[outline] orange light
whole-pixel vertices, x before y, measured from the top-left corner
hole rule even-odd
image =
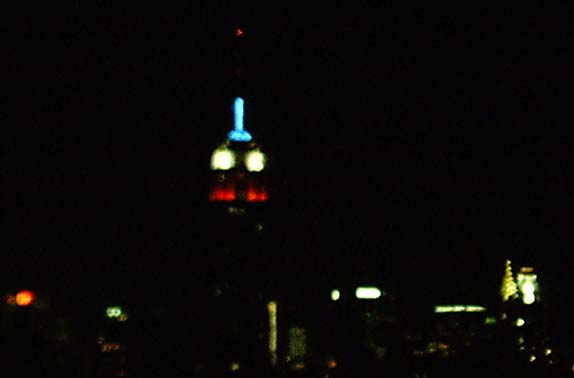
[[[19,306],[23,307],[31,305],[34,301],[35,299],[35,295],[32,291],[24,290],[25,291],[21,291],[16,294],[16,304]]]
[[[111,342],[109,343],[103,343],[101,346],[101,352],[105,353],[110,352],[118,351],[121,349],[121,345],[119,343],[115,343]]]

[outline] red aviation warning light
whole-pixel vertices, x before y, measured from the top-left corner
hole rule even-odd
[[[240,28],[236,28],[235,31],[235,35],[236,37],[240,37],[244,35],[244,30]]]

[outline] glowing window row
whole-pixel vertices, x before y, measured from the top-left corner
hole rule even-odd
[[[220,147],[213,152],[211,159],[211,170],[228,170],[233,168],[238,164],[237,154],[233,151],[225,147]],[[260,172],[265,168],[266,162],[266,158],[265,154],[258,150],[253,150],[246,153],[244,157],[244,164],[247,170],[251,172]]]
[[[387,294],[385,292],[376,287],[357,287],[355,291],[355,297],[358,299],[377,299]],[[331,291],[331,300],[338,301],[341,297],[341,293],[339,289],[335,289]]]
[[[233,185],[229,185],[225,186],[220,186],[215,188],[211,191],[209,196],[209,200],[213,202],[229,202],[234,201],[239,199],[239,198]],[[258,190],[254,188],[249,188],[246,193],[245,200],[248,202],[262,202],[267,201],[268,197],[266,190],[262,189]]]

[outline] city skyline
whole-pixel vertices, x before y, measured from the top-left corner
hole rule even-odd
[[[246,93],[248,128],[269,153],[276,228],[289,231],[277,236],[277,262],[307,255],[300,268],[310,276],[327,270],[351,280],[357,274],[402,278],[414,292],[432,279],[454,299],[458,295],[496,297],[505,259],[520,260],[539,269],[541,286],[571,290],[568,277],[574,265],[569,249],[571,243],[572,142],[552,132],[558,126],[571,123],[572,114],[558,95],[566,68],[548,48],[557,37],[551,30],[535,39],[540,25],[529,25],[520,18],[507,31],[492,31],[489,25],[503,25],[502,15],[456,22],[447,17],[428,18],[424,28],[403,14],[404,21],[385,25],[355,20],[301,22],[285,17],[275,26],[244,22],[245,38],[253,41],[247,53],[249,78]],[[86,29],[76,35],[78,22],[43,21],[32,34],[40,35],[43,27],[52,27],[56,35],[71,35],[69,41],[17,38],[20,49],[36,50],[42,59],[25,54],[14,65],[28,78],[54,73],[62,82],[39,81],[15,90],[9,100],[8,134],[2,143],[7,264],[2,269],[9,275],[15,266],[56,282],[60,272],[92,265],[103,272],[120,268],[115,260],[136,262],[125,270],[147,271],[158,264],[168,271],[183,261],[200,262],[205,251],[201,228],[206,216],[210,153],[232,126],[231,104],[237,90],[230,82],[234,65],[228,48],[234,25],[230,22],[206,22],[193,26],[177,17],[170,27],[150,15],[150,26],[135,16],[112,17],[108,23],[89,15]]]

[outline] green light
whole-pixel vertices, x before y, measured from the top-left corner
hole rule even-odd
[[[535,298],[534,294],[530,293],[525,293],[523,297],[523,303],[529,305],[534,303],[536,299]]]
[[[524,304],[531,304],[535,302],[535,287],[533,283],[531,282],[525,282],[521,287],[522,295],[523,293],[523,297],[522,299]]]
[[[307,353],[307,339],[306,330],[301,327],[293,327],[289,329],[288,337],[289,339],[289,357],[293,360],[300,360],[304,358]]]
[[[361,299],[376,299],[380,298],[382,294],[381,290],[375,287],[358,287],[355,292],[356,298]]]
[[[123,312],[120,306],[112,306],[107,308],[106,309],[106,316],[109,318],[119,318],[122,316]]]
[[[341,297],[340,291],[335,289],[336,290],[332,290],[331,295],[331,299],[334,301],[338,301],[340,299],[340,295]]]
[[[277,301],[270,301],[267,305],[268,314],[269,322],[268,349],[270,358],[271,365],[275,365],[277,362],[278,328],[277,323]]]
[[[466,312],[485,312],[486,310],[486,308],[482,306],[474,305],[467,305],[466,308]]]
[[[485,312],[486,308],[482,306],[474,305],[439,305],[435,306],[434,313],[450,313],[471,312]]]
[[[531,272],[533,268],[523,268],[521,272],[517,276],[517,285],[520,291],[521,295],[522,302],[527,305],[533,304],[537,299],[538,288],[537,275]]]
[[[495,317],[487,317],[484,322],[485,322],[486,325],[492,325],[497,323],[497,321]]]

